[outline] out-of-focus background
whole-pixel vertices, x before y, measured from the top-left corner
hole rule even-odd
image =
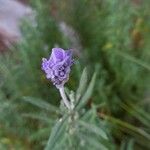
[[[104,128],[109,136],[109,141],[113,147],[109,149],[130,150],[150,150],[150,0],[60,0],[0,0],[0,150],[43,150],[56,119],[61,116],[49,110],[53,106],[59,109],[60,97],[56,88],[46,79],[44,74],[41,70],[41,61],[42,57],[48,57],[53,47],[61,47],[65,49],[71,48],[74,52],[75,64],[72,69],[69,82],[66,85],[69,89],[76,90],[83,69],[87,66],[89,78],[91,78],[93,72],[97,70],[96,84],[92,95],[86,107],[89,111],[93,105],[97,107],[96,112],[100,120],[104,121]],[[103,148],[98,148],[95,150],[103,150]],[[51,118],[48,122],[46,118]]]

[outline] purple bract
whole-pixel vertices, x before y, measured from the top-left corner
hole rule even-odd
[[[42,61],[42,69],[46,74],[47,79],[50,79],[57,88],[59,88],[63,86],[68,80],[69,79],[70,67],[72,66],[73,62],[72,55],[72,51],[70,50],[64,50],[60,48],[53,48],[52,51],[52,53],[49,59],[43,58]]]

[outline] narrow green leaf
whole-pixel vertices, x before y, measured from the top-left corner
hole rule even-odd
[[[58,140],[61,135],[62,135],[65,130],[66,129],[64,129],[66,124],[66,120],[68,116],[66,114],[62,119],[58,121],[52,129],[52,131],[50,137],[46,146],[45,150],[50,150],[54,149],[55,144]]]
[[[30,141],[40,140],[38,139],[42,140],[41,139],[46,137],[47,133],[51,132],[50,131],[50,128],[40,128],[39,130],[34,133],[31,134],[29,138]]]
[[[77,102],[78,101],[82,95],[86,88],[88,79],[87,72],[87,68],[84,68],[84,69],[81,76],[78,89],[77,88],[76,97]]]
[[[119,55],[124,58],[130,61],[135,63],[140,66],[141,66],[150,71],[150,67],[149,64],[146,63],[136,58],[131,56],[126,53],[125,53],[118,51],[117,50],[116,54]]]
[[[120,147],[120,150],[126,150],[126,142],[127,141],[123,140]]]
[[[127,150],[134,150],[134,140],[132,139],[131,138],[127,144]]]
[[[96,74],[95,72],[88,87],[85,93],[81,99],[80,99],[78,104],[77,102],[76,109],[78,110],[82,108],[87,102],[91,96],[92,94],[95,83],[96,78]]]
[[[86,145],[85,146],[87,150],[90,150],[88,149],[92,150],[91,149],[91,146],[93,150],[108,150],[108,148],[104,145],[105,144],[101,142],[103,141],[98,141],[97,138],[91,137],[92,136],[87,136],[83,134],[79,133],[78,136],[82,141],[84,139]]]
[[[134,150],[134,140],[132,139],[124,139],[121,144],[120,149],[121,150]]]
[[[107,117],[109,120],[115,124],[120,125],[118,126],[123,128],[121,129],[123,129],[127,132],[131,134],[131,131],[133,131],[132,135],[133,133],[133,136],[138,137],[139,136],[143,136],[145,139],[145,143],[147,139],[149,142],[150,140],[150,134],[146,132],[142,129],[134,126],[133,125],[128,123],[124,121],[122,121],[113,117]]]
[[[32,104],[36,106],[45,110],[47,110],[51,112],[59,113],[60,114],[61,113],[59,109],[56,107],[45,101],[38,98],[28,97],[23,97],[23,100]]]
[[[43,123],[43,121],[47,123],[53,122],[52,121],[52,119],[46,116],[39,114],[29,113],[26,113],[22,114],[23,117],[30,118],[42,121]]]
[[[108,138],[105,132],[100,128],[92,124],[87,123],[83,121],[79,121],[79,123],[78,121],[79,125],[83,126],[85,128],[91,132],[92,132],[97,135],[103,138],[104,139],[108,139]]]
[[[142,107],[134,106],[133,104],[129,104],[129,106],[124,104],[122,104],[122,107],[130,114],[135,117],[145,125],[149,127],[150,117],[149,113],[145,111]]]

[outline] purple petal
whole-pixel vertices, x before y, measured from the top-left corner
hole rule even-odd
[[[50,59],[53,59],[54,62],[59,62],[63,60],[65,56],[65,51],[63,49],[59,48],[54,48],[53,47],[52,52]]]
[[[46,58],[42,58],[42,70],[46,71],[44,70],[48,69],[48,62]]]

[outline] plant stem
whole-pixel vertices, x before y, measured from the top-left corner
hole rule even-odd
[[[59,88],[60,94],[62,98],[64,103],[69,110],[70,108],[70,104],[66,96],[64,89],[64,87],[60,87],[62,88]]]

